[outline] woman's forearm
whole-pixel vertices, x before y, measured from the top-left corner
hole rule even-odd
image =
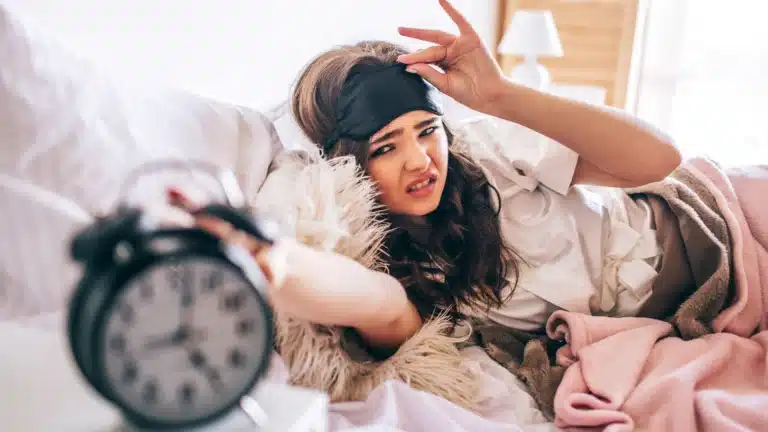
[[[618,110],[607,109],[571,100],[511,83],[505,80],[500,83],[484,110],[488,114],[515,122],[550,138],[572,149],[582,158],[603,171],[618,178],[641,184],[661,180],[680,164],[680,153],[668,137],[655,130],[649,125]]]
[[[386,273],[373,271],[347,257],[314,249],[293,240],[286,239],[279,241],[270,253],[273,261],[280,261],[285,264],[275,264],[284,267],[283,275],[276,275],[272,296],[273,300],[281,309],[319,324],[346,326],[354,328],[375,348],[393,348],[398,346],[419,329],[421,320],[416,310],[407,297],[404,288],[396,279]]]

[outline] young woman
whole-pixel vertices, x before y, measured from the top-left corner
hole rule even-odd
[[[413,54],[387,42],[366,42],[338,48],[318,56],[299,77],[292,100],[294,117],[307,136],[321,146],[328,158],[352,154],[377,185],[394,231],[386,241],[390,273],[373,272],[344,257],[313,250],[288,239],[267,249],[243,237],[273,282],[273,301],[294,315],[317,323],[353,327],[373,349],[393,350],[416,332],[425,317],[440,308],[465,313],[484,313],[500,323],[524,330],[540,329],[554,310],[563,309],[594,314],[633,315],[648,296],[661,253],[653,230],[654,216],[648,203],[634,201],[617,187],[637,186],[664,179],[681,161],[677,148],[646,125],[619,113],[567,100],[508,82],[478,35],[462,15],[445,0],[440,4],[460,29],[458,36],[435,30],[401,28],[400,34],[437,44]],[[497,118],[494,133],[474,122],[455,135],[444,123],[437,90],[471,108]],[[227,238],[230,229],[218,221],[204,220],[199,222]],[[282,265],[285,261],[317,263],[312,268],[335,269],[321,272]],[[579,187],[575,185],[606,186],[610,188]]]

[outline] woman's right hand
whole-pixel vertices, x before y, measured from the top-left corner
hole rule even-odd
[[[437,44],[426,49],[398,57],[398,61],[407,65],[407,70],[421,76],[442,92],[459,102],[477,111],[485,112],[505,83],[503,73],[487,47],[467,19],[446,0],[440,0],[441,6],[457,26],[460,32],[458,36],[439,30],[400,27],[398,31],[401,35]],[[439,67],[443,72],[436,70],[433,66]]]

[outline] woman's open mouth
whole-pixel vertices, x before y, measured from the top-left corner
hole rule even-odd
[[[434,175],[430,175],[423,179],[418,180],[410,184],[407,188],[407,193],[411,196],[418,198],[422,198],[430,195],[434,190],[434,186],[438,178]]]

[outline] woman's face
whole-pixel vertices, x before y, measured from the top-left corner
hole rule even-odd
[[[370,146],[368,154],[368,173],[377,184],[380,192],[379,201],[393,213],[415,216],[423,216],[435,210],[438,206],[446,181],[448,157],[448,143],[441,117],[426,111],[412,111],[395,119],[373,135],[370,139]]]

